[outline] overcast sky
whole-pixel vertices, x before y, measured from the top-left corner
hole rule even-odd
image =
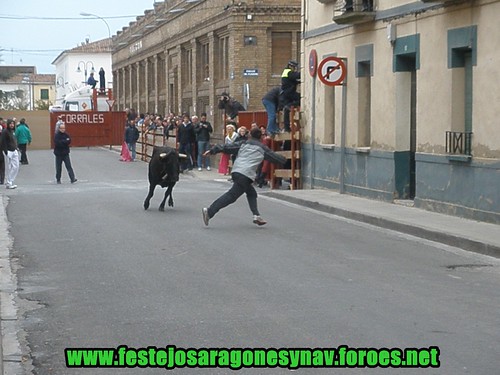
[[[108,37],[108,28],[103,20],[93,17],[86,17],[80,16],[81,11],[103,17],[109,26],[112,35],[126,26],[138,16],[143,15],[145,10],[153,8],[154,0],[87,0],[83,1],[67,0],[0,0],[0,57],[2,65],[24,65],[37,66],[37,73],[55,73],[55,67],[50,63],[63,51],[75,47],[88,38],[92,42]]]

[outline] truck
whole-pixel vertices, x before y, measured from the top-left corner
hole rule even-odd
[[[90,85],[86,85],[66,95],[61,105],[57,105],[50,107],[50,111],[63,111],[78,112],[85,111],[106,112],[110,111],[114,103],[111,89],[107,89],[103,90],[94,88]]]

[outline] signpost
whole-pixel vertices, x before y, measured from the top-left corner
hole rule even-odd
[[[315,49],[311,49],[309,56],[309,63],[308,65],[309,73],[312,78],[312,93],[311,98],[312,102],[311,107],[311,154],[310,161],[311,159],[310,176],[310,189],[314,188],[314,182],[315,160],[315,119],[316,97],[316,80],[318,64],[317,57],[317,52]]]

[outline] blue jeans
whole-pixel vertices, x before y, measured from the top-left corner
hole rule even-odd
[[[277,107],[275,103],[271,101],[263,99],[262,102],[266,110],[268,119],[267,128],[268,129],[266,129],[269,134],[278,132],[278,128],[276,122],[276,117]]]
[[[202,160],[204,157],[205,161],[205,167],[210,167],[210,156],[203,157],[203,153],[208,150],[210,149],[210,142],[208,141],[198,141],[198,151],[197,164],[199,168],[202,168]]]
[[[127,143],[128,148],[131,153],[132,160],[135,160],[136,158],[136,143]]]

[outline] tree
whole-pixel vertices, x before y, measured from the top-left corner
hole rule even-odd
[[[37,100],[35,103],[35,109],[38,110],[48,110],[49,108],[52,104],[50,101],[42,100]]]
[[[12,91],[4,91],[0,90],[0,109],[5,110],[28,110],[28,104],[26,96],[24,91],[20,89]]]

